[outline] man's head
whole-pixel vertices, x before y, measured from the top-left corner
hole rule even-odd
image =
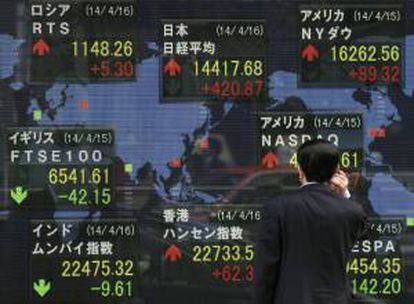
[[[306,142],[299,147],[297,154],[299,176],[301,183],[310,182],[315,182],[322,183],[329,182],[336,171],[337,171],[339,162],[339,151],[337,147],[325,140],[319,139],[315,139]]]

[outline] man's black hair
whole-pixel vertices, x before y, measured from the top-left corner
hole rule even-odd
[[[298,163],[305,175],[308,182],[318,182],[320,183],[329,182],[333,175],[337,169],[339,161],[339,151],[337,147],[328,141],[320,139],[312,139],[314,140],[307,141],[300,146],[297,152],[297,157]]]

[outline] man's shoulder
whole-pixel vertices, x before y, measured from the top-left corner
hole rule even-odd
[[[294,202],[299,202],[303,196],[304,195],[300,188],[298,189],[290,190],[286,190],[282,191],[270,200],[265,203],[265,208],[266,208],[271,211],[274,210],[279,210],[286,207],[287,204],[291,204]]]
[[[348,207],[350,212],[351,212],[357,217],[363,220],[367,219],[367,215],[362,205],[351,199],[347,202],[349,203],[344,206]]]
[[[299,189],[288,190],[282,191],[273,198],[266,203],[270,209],[279,208],[283,208],[287,205],[294,206],[298,204],[305,203],[307,197],[312,196],[318,195],[318,191],[310,191],[306,188],[297,188]],[[324,188],[320,188],[321,192],[321,200],[326,200],[331,202],[336,201],[339,206],[343,206],[345,209],[349,209],[358,212],[363,212],[363,208],[356,202],[351,199],[346,198],[334,192]]]

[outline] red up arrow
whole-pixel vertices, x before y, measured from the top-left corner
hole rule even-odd
[[[182,69],[180,65],[176,62],[174,58],[171,58],[164,67],[164,73],[170,76],[175,76],[181,74]]]
[[[50,52],[50,46],[41,38],[34,43],[32,50],[33,53],[38,55],[39,56],[44,56],[45,54]]]
[[[182,257],[182,253],[179,247],[177,247],[177,246],[173,244],[165,251],[164,256],[167,260],[171,262],[175,262],[181,259]]]
[[[278,158],[276,154],[272,152],[268,152],[262,159],[262,164],[265,168],[269,169],[276,168],[278,164]]]
[[[319,52],[315,46],[311,44],[308,44],[302,51],[302,58],[305,60],[309,62],[313,62],[315,59],[319,58]]]

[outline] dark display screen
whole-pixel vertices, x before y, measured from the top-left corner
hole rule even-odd
[[[346,271],[354,303],[413,304],[414,297],[414,1],[376,0],[346,1],[250,0],[3,0],[0,8],[0,303],[9,304],[179,304],[251,304],[255,280],[259,227],[264,217],[263,205],[281,193],[299,187],[297,150],[303,143],[316,138],[327,140],[339,148],[339,169],[348,174],[351,199],[363,207],[368,218],[364,232],[350,250]]]

